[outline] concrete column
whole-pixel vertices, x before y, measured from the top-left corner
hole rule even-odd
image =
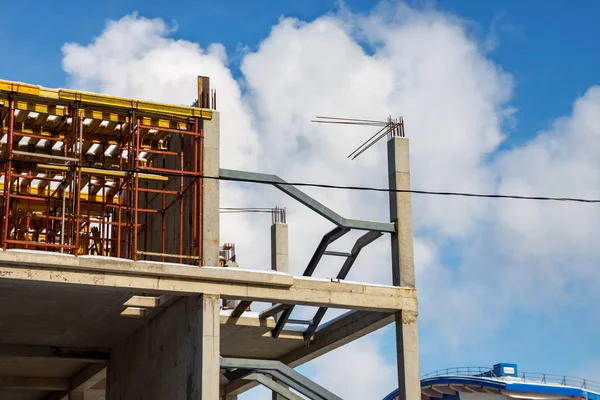
[[[398,193],[390,192],[390,218],[396,225],[397,232],[391,238],[392,263],[393,271],[393,285],[415,288],[415,280],[412,224],[411,193]],[[417,317],[416,313],[400,312],[396,314],[396,330],[399,396],[399,400],[412,400],[421,398],[419,363]],[[410,189],[409,140],[403,137],[394,137],[389,140],[387,145],[388,155],[389,188],[393,190],[402,189]]]
[[[111,351],[108,364],[106,400],[142,399],[149,400],[219,400],[219,379],[220,333],[219,316],[220,312],[219,295],[204,295],[197,297],[183,297],[133,333]]]
[[[271,269],[275,271],[289,273],[288,239],[288,225],[283,223],[276,223],[271,226]]]
[[[219,220],[220,216],[219,211],[219,180],[215,179],[203,179],[203,187],[202,242],[202,266],[218,266],[219,244]],[[203,160],[203,175],[209,177],[219,177],[220,159],[219,155],[220,141],[220,114],[213,110],[212,120],[203,120],[203,133],[204,137]]]
[[[274,223],[271,227],[271,269],[275,271],[289,273],[288,237],[288,225],[283,223]],[[272,400],[287,400],[283,397],[275,392],[272,392]],[[279,314],[275,317],[278,318]],[[281,383],[276,380],[276,382]]]
[[[220,364],[220,300],[218,295],[201,295],[200,302],[202,315],[199,320],[201,325],[198,334],[201,335],[200,341],[202,349],[201,354],[201,376],[196,378],[201,379],[201,400],[219,400]]]
[[[288,225],[280,222],[276,222],[271,225],[271,269],[274,271],[289,273],[288,239]],[[275,317],[277,319],[279,315],[278,313]],[[274,305],[278,303],[273,303]]]

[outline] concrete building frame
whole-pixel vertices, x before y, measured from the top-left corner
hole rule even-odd
[[[260,383],[285,398],[298,383],[271,369],[253,368],[247,379],[234,379],[224,362],[234,359],[294,368],[394,322],[396,326],[400,399],[419,399],[420,395],[417,324],[417,300],[414,277],[409,167],[407,138],[392,134],[388,141],[388,170],[390,185],[390,222],[359,221],[345,218],[274,175],[220,169],[220,116],[217,111],[200,109],[202,140],[202,176],[194,177],[201,186],[200,207],[198,211],[200,268],[159,260],[130,259],[92,255],[79,255],[20,248],[0,251],[0,397],[8,399],[171,399],[232,399]],[[324,236],[301,277],[289,274],[287,224],[274,221],[272,228],[272,271],[219,267],[219,181],[225,179],[252,181],[270,184],[335,224],[335,228]],[[393,284],[388,286],[346,281],[347,274],[363,248],[386,233],[391,236]],[[303,332],[285,329],[293,309],[297,305],[316,306],[318,310]],[[345,261],[336,277],[328,281],[311,277],[322,256],[342,257]],[[365,231],[348,253],[327,251],[328,245],[351,230]],[[326,323],[322,320],[328,308],[346,309],[346,313]],[[247,310],[253,302],[271,303],[272,307],[259,313]],[[199,105],[206,96],[208,81],[202,77],[199,81]],[[185,233],[172,243],[175,248],[187,248]],[[234,309],[224,309],[221,301],[234,301]],[[13,113],[3,113],[3,122]]]

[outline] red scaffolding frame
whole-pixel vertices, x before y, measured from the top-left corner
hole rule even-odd
[[[132,107],[125,106],[124,99],[95,95],[91,100],[69,93],[69,99],[61,101],[60,96],[47,96],[48,89],[37,95],[30,90],[15,90],[15,83],[6,91],[7,81],[0,81],[0,121],[1,127],[0,162],[4,164],[0,174],[0,194],[2,198],[0,238],[4,250],[17,248],[58,252],[76,255],[97,255],[135,260],[167,261],[201,266],[202,252],[202,171],[203,137],[202,120],[213,115],[208,108],[214,108],[214,104],[200,102],[206,108],[190,107],[168,106],[129,100]]]

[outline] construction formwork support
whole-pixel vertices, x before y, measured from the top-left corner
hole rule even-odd
[[[390,197],[390,219],[396,226],[396,232],[391,234],[392,271],[393,285],[410,288],[415,288],[415,279],[411,204],[410,181],[409,142],[407,138],[392,135],[387,144]],[[420,384],[417,316],[416,312],[400,311],[395,315],[398,373],[399,400],[411,400],[420,398]],[[402,190],[405,192],[395,192],[395,190]]]
[[[203,121],[216,128],[218,138],[218,120],[211,124],[212,111],[111,98],[107,96],[58,91],[51,96],[42,95],[38,87],[20,84],[8,85],[3,80],[0,86],[1,169],[0,194],[2,198],[0,236],[2,249],[17,248],[52,251],[77,255],[99,255],[137,260],[170,261],[201,266],[202,262],[202,232],[204,144]],[[210,88],[208,78],[201,77],[203,98],[202,106],[214,107],[215,94]],[[218,145],[216,171],[218,176]]]

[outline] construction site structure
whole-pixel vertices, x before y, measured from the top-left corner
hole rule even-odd
[[[171,399],[229,400],[259,384],[271,389],[274,399],[319,399],[340,399],[335,394],[298,373],[294,368],[394,322],[397,341],[399,399],[420,399],[416,293],[413,256],[408,139],[391,128],[388,143],[388,170],[390,189],[390,223],[345,218],[275,175],[220,168],[220,114],[216,110],[216,96],[208,77],[198,77],[198,96],[193,106],[172,105],[0,80],[0,198],[0,399],[148,400]],[[258,181],[272,185],[332,223],[334,228],[323,236],[301,277],[290,274],[286,212],[278,208],[272,212],[271,241],[271,270],[238,268],[234,243],[220,244],[220,179]],[[362,249],[385,234],[391,239],[393,285],[349,282],[346,278]],[[313,274],[324,256],[339,257],[341,268],[331,280],[316,279]],[[351,231],[363,232],[349,252],[330,251],[327,246]],[[317,307],[313,319],[303,320],[291,318],[295,306]],[[323,323],[329,308],[346,310],[341,316]],[[250,310],[253,303],[268,303],[260,312]]]

